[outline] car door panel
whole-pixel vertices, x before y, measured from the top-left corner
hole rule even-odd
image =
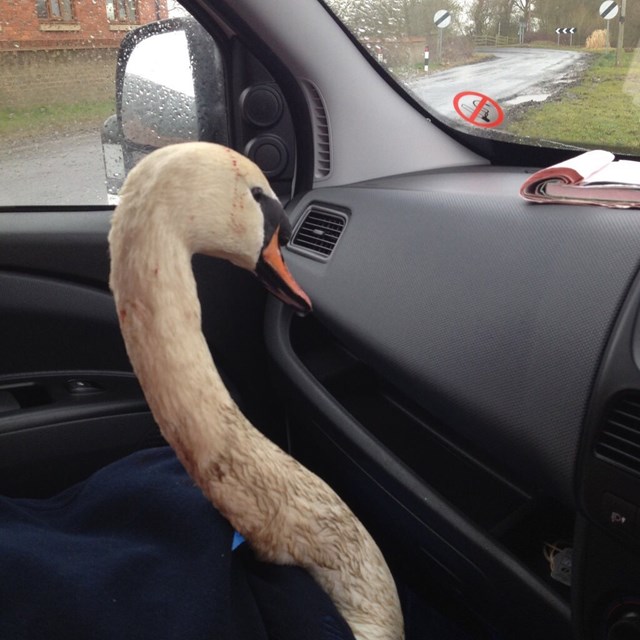
[[[119,330],[112,298],[107,288],[108,256],[106,241],[110,211],[59,211],[53,212],[1,212],[0,217],[0,348],[3,355],[0,364],[0,393],[4,400],[0,417],[0,485],[4,495],[25,496],[51,495],[87,475],[100,466],[131,451],[160,441],[137,381],[131,372]]]
[[[0,309],[0,327],[2,335],[4,357],[2,365],[2,373],[15,373],[29,371],[73,370],[97,368],[104,370],[128,370],[128,362],[119,331],[112,298],[106,290],[54,277],[4,271],[0,273],[0,287],[3,293]]]
[[[107,237],[111,210],[62,211],[51,212],[0,212],[0,353],[0,490],[7,495],[51,495],[105,464],[139,448],[163,443],[129,363],[108,284],[109,264]],[[194,261],[203,307],[203,323],[226,384],[247,414],[278,440],[278,427],[271,415],[275,410],[268,383],[264,385],[266,358],[262,338],[262,319],[265,294],[253,276],[218,260],[198,256]]]

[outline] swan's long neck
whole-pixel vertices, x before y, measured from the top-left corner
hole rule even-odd
[[[282,500],[286,500],[287,482],[295,482],[295,476],[285,472],[286,466],[300,467],[249,423],[230,396],[215,366],[201,328],[201,310],[191,263],[191,253],[175,239],[148,235],[136,255],[122,257],[127,268],[121,269],[118,260],[112,269],[112,280],[121,326],[129,357],[161,432],[197,484],[233,526],[256,546],[259,551],[281,549],[270,559],[281,562],[293,562],[293,557],[279,547],[265,524],[273,521],[282,509]],[[119,245],[129,246],[124,239]]]
[[[116,291],[119,318],[129,357],[142,386],[153,414],[163,434],[192,476],[199,482],[206,468],[225,455],[227,448],[238,441],[238,429],[246,430],[248,426],[237,409],[218,373],[201,330],[201,310],[189,252],[176,241],[148,239],[145,252],[130,258],[126,274],[121,274]],[[228,415],[237,417],[236,424],[229,424]]]
[[[335,493],[322,481],[265,438],[245,419],[228,393],[216,369],[201,330],[201,313],[189,251],[174,239],[145,231],[137,239],[135,256],[123,253],[133,239],[114,234],[111,281],[128,354],[162,433],[205,494],[238,531],[243,534],[263,559],[278,563],[297,564],[309,570],[330,595],[360,640],[398,640],[403,637],[401,613],[395,586],[384,559],[371,537]]]

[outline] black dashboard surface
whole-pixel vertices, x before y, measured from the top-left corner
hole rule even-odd
[[[300,284],[311,294],[315,315],[355,354],[444,424],[448,432],[482,453],[487,461],[529,492],[553,496],[568,506],[573,504],[574,465],[586,406],[603,351],[621,305],[636,272],[640,256],[640,215],[635,211],[588,207],[527,204],[517,193],[528,172],[522,170],[481,167],[394,177],[345,187],[315,189],[292,208],[294,225],[311,203],[334,206],[347,212],[348,222],[331,258],[326,263],[287,249],[286,258]]]

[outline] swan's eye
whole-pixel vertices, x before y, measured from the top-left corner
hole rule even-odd
[[[264,194],[263,189],[259,187],[255,187],[251,189],[251,193],[253,197],[256,202],[260,202]]]

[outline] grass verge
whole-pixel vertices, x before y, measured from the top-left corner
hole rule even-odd
[[[640,149],[640,120],[638,116],[640,89],[640,57],[633,52],[623,52],[619,66],[615,67],[615,51],[595,52],[591,64],[578,84],[568,87],[561,95],[538,106],[526,108],[505,126],[505,130],[515,135],[542,140],[552,140],[574,145],[592,148],[605,148],[621,153],[637,154]]]
[[[116,112],[113,100],[65,105],[48,105],[20,109],[0,108],[0,139],[7,140],[15,140],[75,131],[83,131],[95,127],[101,127],[105,119]]]

